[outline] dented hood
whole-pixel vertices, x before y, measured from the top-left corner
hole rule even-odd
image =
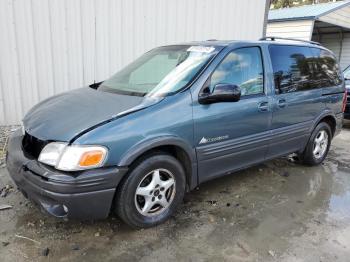
[[[48,98],[35,106],[28,112],[23,120],[25,130],[31,135],[43,140],[70,141],[81,133],[93,127],[111,119],[116,118],[134,111],[140,110],[158,102],[161,98],[152,98],[117,94],[99,91],[94,89],[85,87]]]

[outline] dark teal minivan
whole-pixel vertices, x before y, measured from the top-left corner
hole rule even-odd
[[[11,176],[23,194],[53,216],[70,219],[102,219],[114,211],[124,221],[133,227],[149,227],[163,222],[171,216],[184,197],[184,193],[209,180],[274,158],[296,153],[301,163],[308,165],[319,165],[326,157],[332,138],[340,132],[346,100],[343,75],[333,54],[317,43],[269,37],[256,41],[212,41],[194,42],[160,47],[150,51],[105,81],[46,99],[31,109],[23,119],[23,128],[16,131],[9,140],[7,156],[7,167]]]

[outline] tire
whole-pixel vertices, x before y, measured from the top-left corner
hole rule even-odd
[[[318,165],[323,162],[327,155],[329,150],[332,138],[332,134],[330,126],[326,123],[324,122],[320,122],[316,127],[312,133],[304,151],[299,157],[300,160],[303,164],[312,166],[317,165]],[[326,138],[326,140],[321,140],[322,133]],[[320,145],[320,141],[322,141],[322,146]],[[317,145],[319,150],[316,150]]]
[[[115,204],[115,212],[125,223],[134,228],[146,228],[155,226],[164,222],[173,214],[178,206],[183,200],[186,182],[184,169],[177,159],[170,155],[163,153],[156,153],[143,158],[136,165],[131,171],[118,189]]]

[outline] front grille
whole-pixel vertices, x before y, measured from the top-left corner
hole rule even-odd
[[[27,155],[32,157],[33,158],[38,159],[39,156],[41,151],[45,146],[48,142],[48,141],[41,140],[33,136],[32,136],[26,132],[23,138],[22,142],[22,146],[23,150]]]

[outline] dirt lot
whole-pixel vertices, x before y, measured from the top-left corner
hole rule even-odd
[[[303,167],[285,159],[278,159],[205,184],[187,195],[184,203],[174,217],[166,223],[156,228],[135,231],[125,226],[115,215],[104,221],[90,222],[65,222],[42,214],[15,189],[9,189],[6,197],[0,197],[0,205],[7,204],[12,205],[12,209],[0,211],[0,261],[133,261],[137,260],[148,261],[297,261],[349,261],[350,251],[350,127],[349,123],[334,141],[328,157],[324,164],[317,167]],[[0,168],[0,189],[12,183],[5,168]]]

